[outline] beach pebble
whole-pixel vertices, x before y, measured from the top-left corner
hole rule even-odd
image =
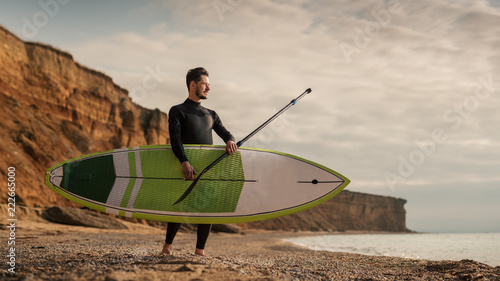
[[[163,244],[164,230],[143,233],[144,226],[135,230],[128,229],[110,230],[46,223],[31,224],[23,221],[24,230],[21,235],[32,238],[20,239],[20,246],[16,249],[19,259],[16,278],[7,280],[87,280],[110,281],[135,280],[240,280],[244,281],[249,280],[500,280],[500,267],[492,267],[472,260],[452,261],[433,261],[421,260],[308,250],[280,240],[291,235],[300,236],[300,233],[264,232],[249,232],[243,235],[223,234],[211,234],[206,248],[207,258],[193,255],[196,238],[196,234],[189,232],[178,234],[174,243],[174,254],[170,256],[159,255]],[[7,277],[5,273],[0,273],[0,279]]]

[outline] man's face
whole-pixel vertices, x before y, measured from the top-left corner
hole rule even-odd
[[[197,84],[196,82],[196,96],[200,99],[207,99],[210,88],[209,78],[207,76],[203,75],[202,74],[201,79]]]

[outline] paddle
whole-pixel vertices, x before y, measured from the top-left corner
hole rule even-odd
[[[251,133],[243,139],[236,143],[238,148],[245,142],[257,133],[280,115],[289,108],[294,105],[305,95],[310,93],[312,89],[308,88],[299,96],[293,100],[286,106],[282,109],[261,125]],[[226,152],[210,164],[195,178],[193,182],[184,193],[173,205],[175,205],[181,202],[189,195],[203,175],[223,159],[230,154]]]

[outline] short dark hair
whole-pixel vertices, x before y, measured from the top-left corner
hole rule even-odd
[[[196,83],[197,83],[201,80],[201,76],[204,75],[208,77],[209,75],[208,71],[202,67],[199,67],[191,69],[187,72],[186,79],[186,84],[189,92],[189,90],[190,82],[193,81]]]

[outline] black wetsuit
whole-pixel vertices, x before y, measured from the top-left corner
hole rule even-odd
[[[234,137],[231,134],[223,125],[219,117],[215,111],[205,108],[200,104],[187,98],[184,103],[172,107],[169,112],[169,131],[172,150],[181,163],[188,160],[184,152],[183,144],[213,144],[212,129],[223,139],[226,144],[230,140],[234,141]],[[204,249],[207,240],[211,229],[211,224],[199,224],[197,232],[197,241],[196,248],[200,249]],[[175,236],[181,225],[180,223],[168,223],[165,243],[172,244]]]

